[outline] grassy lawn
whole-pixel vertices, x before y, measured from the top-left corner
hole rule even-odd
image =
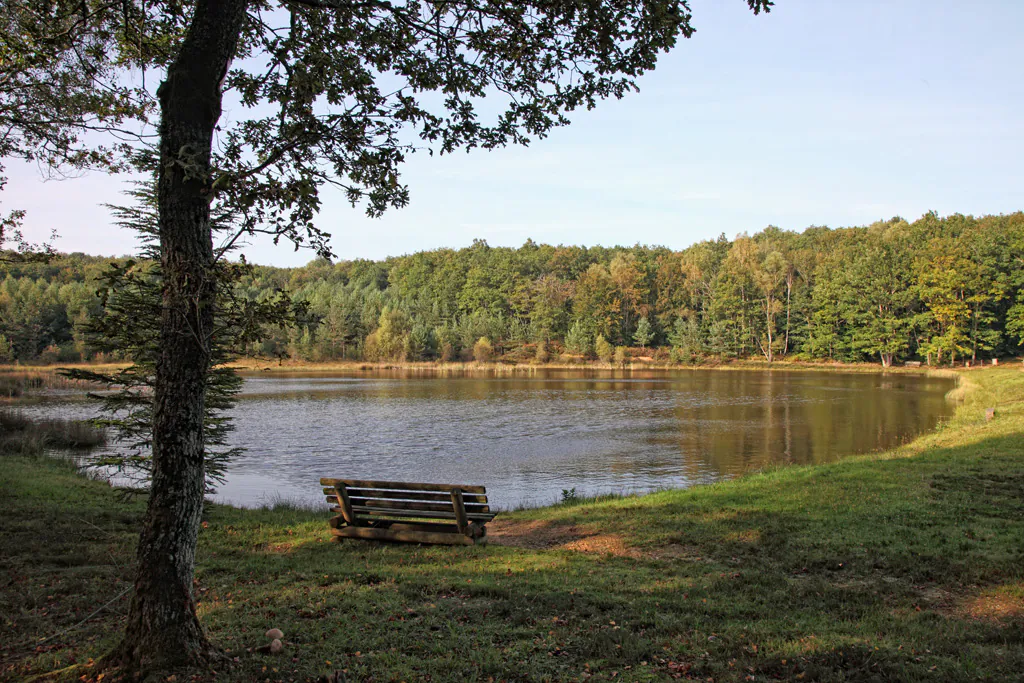
[[[1024,372],[1004,367],[964,372],[964,401],[954,418],[937,432],[895,451],[824,466],[779,469],[712,486],[503,514],[495,522],[490,546],[467,548],[403,546],[329,540],[325,513],[282,508],[256,511],[209,505],[201,535],[197,584],[200,615],[214,639],[236,662],[205,680],[302,681],[344,669],[348,681],[716,680],[897,681],[1021,680],[1024,670]],[[113,646],[126,608],[134,537],[143,502],[122,502],[109,486],[77,476],[70,466],[50,460],[7,458],[0,465],[0,678],[14,679],[88,662]],[[285,631],[285,652],[275,655],[256,652],[270,626]],[[66,672],[70,680],[91,680],[87,665]],[[988,407],[997,408],[994,420],[984,419]]]

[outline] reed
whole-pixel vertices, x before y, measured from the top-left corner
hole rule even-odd
[[[86,422],[58,419],[32,420],[16,410],[0,410],[0,454],[7,455],[38,456],[49,450],[84,450],[104,445],[107,439],[105,432]]]
[[[58,372],[59,368],[51,367],[32,367],[0,366],[0,400],[21,398],[32,393],[43,393],[49,391],[79,391],[83,392],[99,388],[98,384],[68,378]],[[94,370],[105,366],[87,366]]]

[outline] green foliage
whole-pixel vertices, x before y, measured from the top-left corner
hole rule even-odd
[[[366,341],[366,356],[372,360],[404,360],[409,346],[409,335],[411,331],[411,321],[408,315],[402,310],[386,307],[381,311],[377,328]]]
[[[152,424],[156,366],[159,359],[163,284],[160,263],[150,260],[114,262],[97,275],[99,309],[103,312],[92,317],[83,326],[84,342],[91,350],[129,360],[131,365],[110,372],[79,369],[61,371],[69,378],[108,386],[109,391],[89,395],[100,403],[102,417],[95,421],[98,426],[115,430],[121,449],[92,461],[93,466],[114,467],[141,486],[147,484],[152,470]],[[216,295],[215,328],[209,331],[212,367],[207,374],[203,426],[207,491],[223,481],[228,462],[242,451],[228,446],[227,439],[234,426],[224,413],[233,406],[243,380],[227,364],[245,352],[268,326],[292,327],[303,318],[306,306],[294,304],[281,290],[258,298],[248,297],[238,283],[252,275],[252,267],[243,261],[235,263],[220,259],[213,270]],[[113,207],[121,225],[137,232],[142,242],[142,257],[156,255],[154,196],[149,186],[141,185],[128,193],[136,202],[130,207]],[[230,215],[217,216],[218,227],[222,229],[230,222]]]
[[[547,343],[543,341],[541,341],[536,344],[535,359],[536,363],[547,363],[550,359],[550,352]]]
[[[1009,310],[1007,316],[1007,332],[1017,338],[1022,345],[1024,345],[1024,303],[1018,303]]]
[[[604,362],[611,362],[614,354],[614,347],[602,336],[599,334],[595,341],[594,350],[597,357]]]
[[[587,356],[592,352],[592,338],[585,326],[581,321],[576,321],[570,328],[566,336],[565,345],[567,351],[571,354]]]
[[[432,329],[422,324],[417,324],[412,327],[406,339],[405,346],[405,355],[406,359],[415,361],[430,360],[436,357],[437,353],[437,340]]]
[[[633,336],[633,342],[645,349],[654,337],[653,331],[648,318],[645,316],[640,318],[635,332]]]
[[[1024,262],[1024,214],[975,218],[926,216],[913,224],[898,218],[858,229],[811,228],[797,235],[773,228],[730,242],[724,238],[698,243],[678,253],[655,247],[606,248],[558,247],[528,242],[518,249],[491,246],[479,241],[467,249],[424,252],[378,262],[317,260],[297,270],[252,266],[236,283],[238,295],[257,302],[272,300],[279,290],[288,290],[293,301],[309,307],[298,329],[266,328],[244,353],[278,358],[287,355],[308,360],[470,360],[475,341],[486,336],[498,353],[509,353],[538,342],[564,345],[572,356],[594,354],[598,335],[611,345],[670,346],[673,359],[684,362],[708,358],[787,358],[868,361],[890,365],[914,359],[941,363],[1018,354],[1024,343]],[[37,362],[43,355],[64,362],[97,357],[84,342],[84,329],[103,309],[95,293],[108,260],[71,253],[46,263],[0,264],[0,336],[6,337],[10,361]],[[467,282],[485,280],[487,293],[467,298]],[[124,357],[120,348],[103,351],[108,361]]]
[[[704,348],[700,328],[696,316],[684,317],[680,316],[676,320],[669,334],[668,341],[677,359],[687,361],[697,357]]]
[[[622,346],[617,346],[614,351],[613,362],[618,365],[624,366],[627,360],[627,351],[626,347]]]
[[[0,334],[0,363],[12,363],[15,359],[15,354],[13,346],[5,335]]]
[[[473,346],[473,359],[478,362],[487,362],[493,360],[494,355],[494,351],[490,340],[485,337],[482,337],[477,340]]]

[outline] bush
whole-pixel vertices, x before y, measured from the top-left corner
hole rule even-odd
[[[412,330],[405,339],[404,346],[406,359],[411,360],[425,360],[434,358],[437,354],[437,340],[432,329],[422,325],[415,325]]]
[[[56,345],[50,345],[43,350],[39,355],[39,362],[44,365],[50,365],[58,363],[60,360],[60,348]]]
[[[473,359],[479,362],[485,362],[490,361],[493,357],[493,348],[490,340],[485,337],[480,337],[473,346]]]
[[[538,363],[547,363],[550,359],[550,353],[546,341],[540,341],[537,345],[535,355],[535,361]]]
[[[587,356],[591,353],[591,339],[581,322],[577,321],[572,325],[567,334],[565,342],[566,350],[571,354]]]
[[[15,359],[15,355],[13,346],[5,335],[0,334],[0,363],[13,363]]]
[[[614,363],[618,365],[625,365],[627,358],[627,351],[626,347],[622,346],[616,346],[614,353]]]
[[[615,350],[613,346],[605,339],[603,335],[598,335],[598,336],[595,342],[595,353],[600,360],[606,362],[611,362],[613,359]]]
[[[89,449],[106,443],[106,435],[104,431],[96,428],[86,422],[57,419],[50,419],[34,421],[17,412],[4,410],[0,414],[0,453],[19,455],[41,455],[46,449]]]

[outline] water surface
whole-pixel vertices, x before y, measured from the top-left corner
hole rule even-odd
[[[486,485],[494,503],[502,507],[551,503],[573,487],[579,495],[691,486],[778,464],[827,462],[848,455],[887,449],[935,427],[954,408],[944,397],[953,380],[906,375],[744,370],[690,370],[675,372],[538,371],[525,376],[426,377],[396,372],[389,375],[302,374],[249,376],[234,416],[237,424],[232,443],[249,449],[232,467],[216,498],[247,506],[281,500],[320,501],[318,480],[321,476]],[[81,414],[81,403],[34,407],[39,411]]]

